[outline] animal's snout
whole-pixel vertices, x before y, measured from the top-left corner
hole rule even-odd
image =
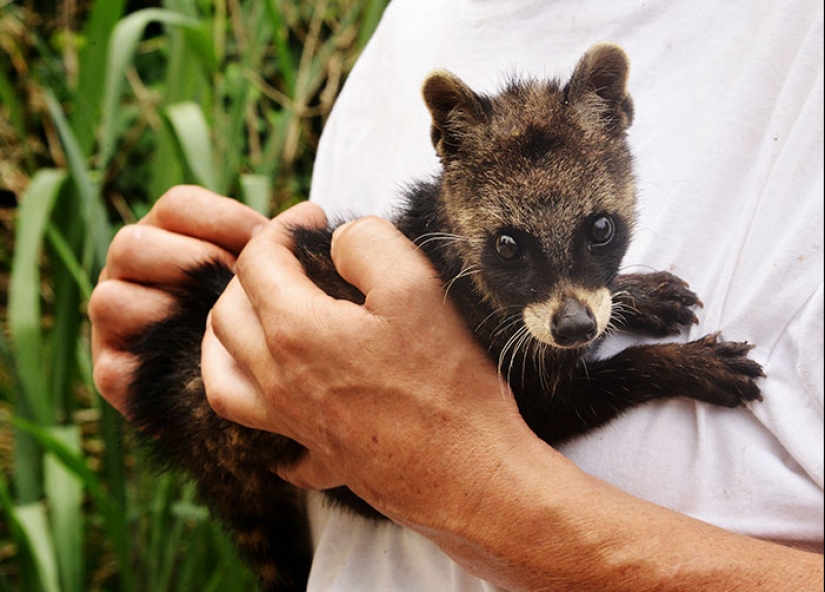
[[[585,345],[597,336],[597,322],[589,308],[573,298],[567,298],[552,317],[551,324],[551,333],[556,343],[563,347],[575,347]]]
[[[574,287],[566,290],[557,296],[552,296],[546,300],[526,305],[523,316],[525,326],[533,337],[543,343],[564,349],[585,347],[599,336],[609,324],[612,310],[612,301],[610,291],[604,287],[593,290]]]

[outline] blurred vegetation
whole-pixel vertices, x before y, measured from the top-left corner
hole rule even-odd
[[[388,0],[21,0],[0,0],[0,295],[0,590],[132,590],[253,590],[252,579],[187,483],[172,475],[153,473],[147,459],[132,444],[120,418],[94,391],[85,306],[115,230],[143,215],[166,189],[178,183],[197,183],[270,213],[306,197],[317,139],[341,85],[380,17]]]

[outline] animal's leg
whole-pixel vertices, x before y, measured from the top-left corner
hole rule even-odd
[[[746,343],[718,341],[718,333],[687,343],[672,343],[645,345],[630,347],[607,359],[589,361],[576,368],[569,382],[559,386],[558,390],[547,398],[547,406],[526,419],[535,432],[551,443],[561,441],[603,425],[631,407],[653,400],[675,397],[687,397],[725,407],[735,407],[747,401],[761,400],[760,391],[756,383],[757,378],[764,376],[761,366],[746,356],[753,346]]]
[[[684,326],[699,322],[691,308],[702,305],[696,294],[690,290],[687,283],[673,274],[661,271],[659,272],[618,275],[611,284],[611,291],[613,295],[613,322],[617,327],[631,332],[655,336],[678,334]]]

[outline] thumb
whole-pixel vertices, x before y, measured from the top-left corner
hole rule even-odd
[[[343,224],[335,230],[332,237],[331,254],[333,262],[340,275],[367,296],[377,288],[392,287],[417,291],[429,283],[441,290],[438,275],[425,255],[391,223],[378,217],[366,217]]]

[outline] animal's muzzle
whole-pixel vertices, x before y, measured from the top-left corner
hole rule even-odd
[[[552,317],[550,330],[555,342],[562,347],[576,347],[585,345],[595,338],[598,331],[597,322],[589,308],[573,298],[567,298]]]
[[[543,301],[529,304],[525,308],[523,314],[524,323],[533,338],[548,345],[564,349],[578,348],[586,346],[598,337],[608,326],[612,311],[611,292],[605,287],[589,289],[571,287]]]

